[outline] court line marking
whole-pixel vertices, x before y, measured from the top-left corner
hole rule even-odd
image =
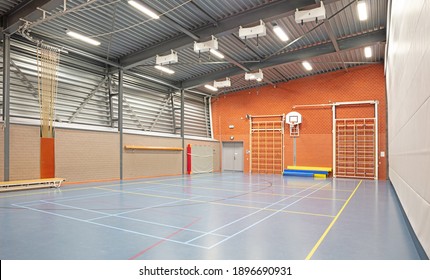
[[[291,206],[304,199],[306,197],[302,197],[295,201],[282,208],[275,212],[267,216],[237,232],[224,239],[217,243],[216,243],[209,247],[209,249],[211,249],[217,246],[234,237],[251,228],[270,218],[279,213],[283,210]],[[319,191],[319,189],[316,189],[309,194],[309,195],[315,192]],[[332,182],[330,182],[326,184],[330,184]],[[187,245],[188,243],[190,241],[187,241]],[[218,230],[217,228],[216,232]]]
[[[347,200],[337,214],[329,225],[321,236],[320,238],[309,253],[305,259],[306,260],[310,260],[316,251],[324,240],[327,235],[336,222],[339,217],[350,201],[358,189],[361,184],[363,180],[360,180],[356,187]]]
[[[167,239],[163,237],[156,236],[135,231],[108,225],[84,220],[78,218],[62,215],[63,214],[54,213],[38,209],[24,206],[20,206],[16,205],[14,206],[19,207],[38,212],[44,213],[69,219],[81,222],[108,228],[117,230],[129,233],[135,234],[143,236],[157,239],[175,243],[183,245],[186,245],[200,248],[205,249],[209,249],[206,247],[194,244],[187,244],[184,242],[179,241],[171,239]]]
[[[129,258],[129,260],[133,260],[139,257],[147,252],[152,249],[160,245],[166,241],[167,240],[171,240],[172,237],[180,233],[190,227],[194,224],[200,220],[200,218],[196,218],[195,220],[183,227],[178,229],[178,230],[165,237],[167,239],[165,240],[160,240],[140,252]]]
[[[251,182],[235,181],[215,180],[210,180],[207,179],[205,178],[201,180],[205,181],[211,181],[221,183],[227,183],[237,185],[241,185],[262,186],[266,186],[267,183],[269,179],[273,179],[273,177],[269,178],[268,177],[265,183],[261,182]],[[294,185],[296,184],[289,185],[277,184],[282,182],[278,182],[274,183],[272,180],[272,187],[289,188],[301,188],[299,189],[307,188],[308,186],[308,184],[302,185]]]
[[[245,191],[241,190],[236,190],[217,188],[206,187],[196,186],[190,186],[190,188],[200,189],[204,189],[220,191],[249,194],[257,194],[273,196],[278,196],[285,197],[293,195],[293,194],[270,193],[266,192],[253,191],[250,193],[246,193]],[[307,197],[311,199],[328,200],[332,201],[336,200],[341,201],[346,201],[346,199],[337,199],[321,197]],[[175,187],[180,187],[181,185],[170,184],[160,183],[155,183],[158,185],[168,186]],[[151,189],[148,188],[144,190],[152,190],[152,187]],[[297,189],[295,188],[288,188],[291,189]],[[157,191],[161,192],[162,191],[156,190]],[[166,191],[165,191],[166,193],[170,193]],[[301,188],[299,189],[303,189],[305,188]],[[172,193],[173,194],[174,192],[169,192]],[[176,194],[180,194],[178,193],[176,192]]]
[[[243,199],[239,199],[236,197],[227,197],[211,195],[212,196],[206,195],[200,195],[200,197],[202,197],[214,199],[221,199],[235,201],[240,201],[248,203],[250,202],[253,203],[269,205],[271,202],[267,202],[259,200]],[[323,200],[334,201],[346,201],[346,199],[336,199],[319,197],[309,196],[306,198],[311,199]],[[162,190],[152,189],[150,190],[145,190],[148,191],[159,193],[176,194],[183,194],[183,192],[161,191]],[[274,194],[270,196],[289,197],[293,196],[296,197],[303,197],[295,194],[280,194],[278,195]],[[244,197],[245,195],[258,194],[263,194],[258,192],[247,193],[243,191],[238,191],[235,193],[243,193]]]
[[[173,178],[155,180],[143,181],[148,178],[142,179],[134,179],[140,181],[119,181],[118,183],[110,184],[103,185],[98,182],[89,182],[85,184],[98,184],[98,185],[83,187],[78,187],[79,184],[73,185],[75,184],[70,184],[67,188],[57,189],[50,189],[41,191],[37,190],[32,192],[28,192],[27,190],[22,191],[18,194],[4,195],[0,194],[0,199],[5,198],[25,196],[41,195],[45,194],[49,194],[53,192],[69,192],[82,190],[86,190],[96,188],[101,186],[103,187],[124,186],[128,186],[138,184],[145,184],[154,182],[189,179],[189,177],[179,175]],[[192,175],[201,177],[210,176],[209,175]]]
[[[256,214],[268,208],[286,200],[290,198],[289,196],[288,198],[284,198],[261,209],[257,211],[251,213],[233,221],[215,229],[210,231],[207,233],[197,237],[191,239],[186,242],[187,244],[212,233],[236,223],[247,218]],[[282,208],[269,216],[275,215],[277,213],[282,210],[283,210],[289,206],[290,205],[287,206]],[[298,193],[300,193],[305,191],[308,189],[306,189]],[[296,201],[297,202],[303,199],[303,198],[300,199]],[[320,182],[316,184],[317,185],[322,183]],[[209,247],[213,249],[213,246]],[[320,188],[327,186],[325,185]],[[316,185],[314,185],[310,186],[312,187]],[[314,192],[317,191],[316,189]]]
[[[241,205],[224,203],[211,201],[199,200],[191,199],[188,201],[192,202],[204,204],[211,204],[225,206],[236,207],[248,209],[257,209],[260,211],[278,211],[277,209],[267,208],[288,199],[295,196],[291,194],[291,196],[283,198],[283,199],[277,202],[270,204],[263,208]],[[145,196],[170,199],[179,200],[182,198],[152,194],[142,193],[138,193],[126,191],[105,189],[114,192],[124,193]],[[317,216],[328,217],[333,218],[333,215],[329,215],[317,213],[294,211],[286,210],[282,212],[293,214],[299,214]],[[323,183],[322,182],[312,185],[309,189],[314,189],[312,187],[316,185]],[[305,192],[307,189],[304,189],[297,193]],[[327,183],[330,184],[331,182]]]
[[[189,201],[199,203],[206,203],[210,204],[226,206],[231,207],[235,207],[249,209],[263,209],[262,207],[245,205],[218,202],[216,201],[204,201],[189,199]],[[217,199],[222,200],[220,199],[235,201],[256,203],[263,204],[269,206],[274,202],[266,202],[240,199],[216,196],[199,196],[211,199]],[[319,213],[313,213],[309,212],[297,211],[283,210],[284,213],[297,214],[317,216],[334,218],[334,215],[323,214]],[[310,198],[312,197],[301,196],[294,194],[290,195],[284,195],[283,197],[287,198],[291,197],[302,198],[300,197],[306,198]],[[160,191],[152,190],[155,192],[164,193],[177,194],[181,194],[179,193]],[[266,211],[278,211],[277,209],[267,208]],[[341,200],[344,201],[346,200]]]
[[[91,222],[97,219],[107,218],[110,217],[115,216],[122,219],[136,221],[140,222],[168,228],[180,229],[184,229],[181,227],[165,224],[150,221],[128,217],[123,216],[119,216],[119,214],[111,215],[108,213],[93,210],[84,208],[76,207],[74,206],[57,203],[42,201],[40,201],[46,204],[50,204],[57,205],[83,211],[100,214],[104,215],[106,216],[89,219],[81,219],[84,221],[89,221]],[[187,229],[189,231],[199,233],[204,233],[206,232],[202,231]],[[212,235],[216,235],[224,237],[228,237],[226,235],[218,234],[214,234]],[[53,211],[54,211],[58,209],[54,209]],[[197,219],[198,218],[196,216],[195,219]]]

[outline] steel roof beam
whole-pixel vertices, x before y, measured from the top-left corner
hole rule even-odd
[[[248,67],[252,70],[268,68],[283,64],[306,59],[336,52],[336,50],[331,41],[323,44],[302,49],[295,51],[282,53],[271,57],[271,58],[260,63],[253,64]],[[384,41],[386,40],[386,29],[380,29],[380,30],[342,39],[337,40],[340,51],[362,47],[371,44]],[[184,81],[181,84],[183,88],[188,89],[197,87],[210,81],[236,75],[243,73],[242,70],[235,68],[229,68],[229,69],[218,71],[211,74],[198,77]]]
[[[316,4],[314,0],[283,0],[263,5],[262,6],[219,21],[216,26],[211,25],[192,32],[194,34],[203,40],[213,35],[216,37],[224,36],[232,33],[237,30],[238,26],[242,25],[242,26],[257,22],[261,19],[265,21],[273,20],[284,17],[293,13],[296,8],[300,8]],[[170,51],[172,49],[179,50],[184,48],[193,43],[195,40],[185,35],[180,35],[129,55],[125,56],[120,59],[121,64],[125,69],[129,69],[138,66],[145,60],[153,57],[158,54]]]
[[[25,19],[29,21],[36,21],[42,17],[42,12],[36,8],[42,8],[43,10],[50,11],[54,10],[57,7],[63,4],[63,0],[29,0],[26,1],[4,16],[5,26],[3,26],[3,32],[10,34],[14,34],[22,23],[21,18]]]
[[[340,53],[340,49],[338,44],[337,39],[335,35],[331,25],[329,21],[327,20],[324,21],[324,26],[335,49],[339,59],[342,61],[344,69],[348,72],[348,68],[343,58]]]

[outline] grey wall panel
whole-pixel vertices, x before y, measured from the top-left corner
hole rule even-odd
[[[94,126],[111,127],[113,118],[113,127],[118,126],[116,121],[118,101],[116,96],[118,83],[116,74],[112,74],[112,83],[110,87],[106,74],[106,70],[102,65],[62,54],[60,61],[56,110],[57,121]],[[173,111],[174,107],[180,108],[179,99],[172,89],[167,86],[148,81],[131,74],[124,73],[124,127],[128,129],[153,132],[172,133],[179,134],[181,130],[174,130],[175,121],[177,128],[180,124],[180,110],[176,110],[175,119]],[[17,117],[35,119],[39,119],[39,111],[37,85],[36,47],[19,41],[12,41],[12,47],[11,58],[13,62],[11,66],[11,117]],[[186,93],[185,104],[185,135],[210,137],[210,129],[208,112],[209,108],[203,97],[192,93]],[[111,117],[109,96],[109,88],[111,88],[113,113]],[[172,108],[172,98],[174,99]]]
[[[430,168],[430,93],[429,89],[430,61],[430,38],[428,30],[430,23],[429,17],[423,16],[430,13],[430,1],[412,1],[408,2],[392,1],[392,9],[389,29],[387,71],[388,122],[389,142],[389,176],[397,193],[410,222],[427,255],[430,255],[430,182],[428,178],[428,172]]]

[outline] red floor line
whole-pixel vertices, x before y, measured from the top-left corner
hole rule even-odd
[[[172,233],[163,239],[157,242],[138,253],[130,258],[129,259],[129,260],[133,260],[139,257],[147,252],[152,249],[158,246],[172,238],[174,236],[178,234],[186,229],[190,227],[201,219],[202,218],[197,218],[187,225],[180,229]]]

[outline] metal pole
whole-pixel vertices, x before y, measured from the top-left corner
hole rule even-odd
[[[208,102],[209,110],[210,132],[210,138],[214,139],[213,128],[213,123],[212,108],[211,103],[212,105],[212,97],[209,97],[209,101]]]
[[[375,124],[374,128],[375,140],[375,174],[374,179],[377,180],[378,180],[379,174],[378,175],[379,169],[379,140],[378,136],[379,132],[378,123],[378,101],[376,101],[374,105],[375,107]]]
[[[184,91],[185,90],[181,89],[181,130],[182,148],[182,173],[184,176],[185,172],[185,150],[184,127]]]
[[[252,173],[252,159],[253,161],[252,154],[253,152],[252,147],[253,143],[252,130],[252,116],[249,116],[249,152],[250,150],[249,159],[249,173]]]
[[[336,142],[336,106],[334,103],[332,106],[332,133],[333,137],[332,142],[333,140],[332,148],[333,146],[333,176],[335,179],[336,175],[336,147],[337,149]]]
[[[285,169],[285,114],[283,114],[282,117],[281,134],[282,132],[282,171],[281,173],[282,175]]]
[[[296,166],[296,137],[294,137],[293,140],[293,165]]]
[[[3,40],[3,93],[3,104],[4,138],[4,181],[9,181],[10,165],[10,35],[4,33]]]
[[[123,69],[119,69],[118,82],[118,129],[120,137],[120,180],[123,180]]]

